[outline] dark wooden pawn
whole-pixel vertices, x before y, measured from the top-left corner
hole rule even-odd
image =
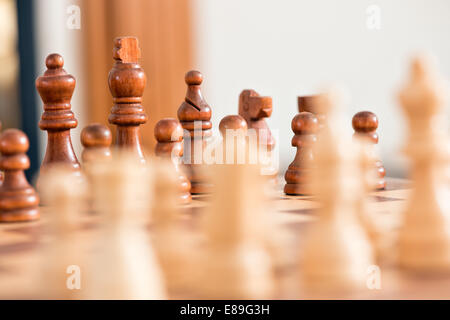
[[[180,191],[179,202],[183,204],[190,203],[191,201],[191,193],[190,195],[191,183],[179,167],[180,158],[183,154],[183,129],[179,121],[173,118],[166,118],[157,122],[154,131],[157,142],[155,149],[155,155],[162,158],[167,158],[173,163],[174,169],[177,173],[179,178],[179,189]]]
[[[378,143],[379,139],[378,133],[376,131],[378,127],[378,120],[377,116],[373,113],[369,111],[362,111],[355,114],[352,119],[352,126],[355,131],[354,135],[368,140],[372,144],[375,146]],[[376,172],[376,178],[375,189],[380,190],[385,189],[386,185],[385,177],[386,173],[385,169],[380,159],[377,156],[374,160],[374,165]]]
[[[185,153],[184,160],[187,176],[191,183],[191,194],[199,194],[210,193],[212,185],[208,183],[206,178],[202,172],[203,154],[208,141],[212,134],[211,111],[210,107],[203,97],[201,91],[201,85],[203,81],[203,75],[198,71],[193,70],[186,73],[185,77],[185,81],[187,85],[187,90],[185,100],[179,107],[177,115],[182,126],[187,132],[184,137]]]
[[[249,151],[247,145],[247,123],[243,117],[239,115],[228,115],[223,118],[220,122],[219,126],[219,130],[223,138],[222,143],[222,155],[224,164],[243,164],[248,163],[249,156],[248,153]],[[228,140],[232,138],[232,141]]]
[[[82,130],[80,139],[84,149],[82,153],[82,159],[83,163],[87,163],[97,161],[106,161],[111,160],[111,152],[110,148],[112,141],[112,135],[110,130],[107,126],[98,123],[94,123],[87,126]]]
[[[46,130],[48,134],[48,141],[45,156],[41,166],[41,172],[52,164],[59,163],[63,163],[70,166],[77,171],[80,169],[80,165],[73,149],[70,134],[70,130],[77,127],[77,121],[71,109],[71,99],[76,83],[75,78],[63,69],[64,61],[61,55],[57,54],[50,54],[46,59],[46,63],[47,69],[43,75],[36,79],[36,87],[44,104],[44,110],[39,124],[40,130]]]
[[[146,77],[144,71],[138,63],[140,56],[140,51],[137,38],[133,37],[119,37],[114,40],[114,45],[113,56],[115,63],[109,74],[108,81],[114,104],[108,119],[110,123],[116,125],[117,127],[114,145],[120,148],[124,148],[134,153],[141,162],[145,162],[144,156],[142,151],[141,142],[140,125],[146,123],[147,116],[142,105],[142,98],[146,82]]]
[[[26,154],[29,147],[29,142],[27,136],[22,131],[15,129],[6,129],[0,136],[0,152],[2,156],[0,160],[0,168],[4,173],[4,180],[0,187],[0,222],[8,222],[29,221],[39,219],[39,198],[34,189],[28,182],[23,171],[29,168],[30,164],[29,159]]]
[[[314,156],[313,147],[316,142],[319,128],[319,123],[317,118],[313,113],[307,112],[301,112],[293,118],[291,125],[293,131],[295,135],[292,139],[292,146],[296,147],[297,149],[295,157],[293,161],[289,166],[285,174],[286,184],[284,188],[284,192],[289,195],[304,195],[311,194],[311,176],[314,165]]]
[[[322,129],[326,122],[325,116],[323,112],[319,109],[321,104],[317,102],[319,95],[309,95],[307,96],[298,96],[298,111],[301,112],[308,112],[312,113],[317,117],[319,126],[319,131]]]

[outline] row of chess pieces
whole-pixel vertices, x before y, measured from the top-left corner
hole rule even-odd
[[[214,174],[203,175],[204,166],[197,164],[188,165],[186,177],[181,170],[173,170],[174,162],[163,172],[164,165],[145,163],[140,145],[139,126],[147,120],[141,104],[145,76],[137,63],[138,51],[136,38],[118,38],[115,43],[114,57],[116,61],[109,78],[114,104],[108,121],[117,125],[116,144],[134,159],[110,153],[111,133],[102,125],[91,125],[83,130],[81,137],[86,148],[83,153],[84,165],[81,171],[70,141],[70,129],[77,125],[70,107],[70,99],[76,81],[62,69],[63,63],[61,55],[49,55],[46,62],[48,69],[37,81],[37,88],[44,102],[44,112],[40,124],[41,129],[48,130],[49,140],[39,182],[45,200],[53,209],[52,221],[62,224],[57,227],[59,240],[54,242],[53,259],[59,261],[66,259],[62,265],[72,265],[73,258],[68,254],[78,250],[62,250],[59,246],[75,244],[73,232],[67,232],[80,206],[73,191],[89,189],[94,212],[103,218],[103,244],[97,252],[101,261],[86,269],[95,274],[91,281],[96,297],[158,298],[165,297],[165,287],[177,287],[187,279],[194,279],[198,296],[221,298],[273,298],[274,279],[273,270],[275,250],[270,250],[268,225],[265,221],[262,180],[253,165],[212,165]],[[295,135],[291,143],[298,148],[296,158],[287,171],[285,192],[289,194],[312,193],[322,205],[317,211],[317,220],[309,230],[302,248],[299,276],[304,287],[365,287],[368,267],[377,263],[377,250],[367,235],[363,222],[364,200],[369,189],[384,187],[384,170],[370,148],[376,140],[376,119],[371,112],[358,113],[353,119],[354,128],[361,128],[363,139],[345,139],[341,117],[346,102],[340,89],[332,88],[313,98],[305,98],[315,107],[316,115],[304,110],[293,118],[292,126]],[[428,58],[420,56],[412,61],[409,79],[397,96],[408,120],[409,128],[405,151],[411,162],[412,189],[405,206],[395,247],[398,266],[418,272],[447,273],[450,269],[450,233],[444,195],[448,188],[442,176],[448,165],[447,134],[442,124],[445,96],[448,90]],[[38,198],[24,178],[23,171],[29,165],[25,153],[28,146],[26,136],[16,130],[5,130],[0,138],[1,168],[6,175],[0,189],[2,216],[12,221],[36,219]],[[162,119],[154,129],[157,140],[156,155],[181,154],[183,139],[191,139],[191,135],[179,135],[178,141],[172,141],[174,131],[189,130],[194,136],[194,121],[201,121],[202,145],[211,135],[211,110],[200,93],[201,73],[194,71],[186,74],[187,95],[178,112],[178,119]],[[196,250],[189,246],[174,222],[178,210],[174,198],[179,200],[180,180],[186,190],[190,183],[192,193],[206,193],[213,189],[209,214],[204,215],[204,238],[197,258]],[[244,122],[237,116],[229,116],[221,121],[221,128],[250,126],[252,120],[258,128],[266,125],[258,115],[270,116],[270,98],[260,97],[253,91],[244,91],[240,99],[250,99],[239,108],[257,114]],[[154,258],[154,250],[145,237],[144,226],[136,215],[148,206],[148,172],[154,172],[152,227],[156,241],[158,259]],[[89,188],[78,187],[72,174],[67,174],[67,165],[71,173],[84,172],[88,177]],[[54,174],[56,163],[65,163],[64,174]],[[53,277],[60,287],[64,280]],[[183,200],[189,201],[190,195],[184,192]],[[366,175],[376,176],[369,183]],[[59,264],[47,263],[49,269]],[[187,269],[196,274],[187,276]],[[109,161],[95,161],[103,157]]]
[[[166,118],[159,121],[154,130],[157,143],[155,150],[155,156],[172,158],[175,171],[179,174],[180,194],[180,203],[190,203],[192,194],[210,193],[212,184],[205,180],[198,163],[202,163],[204,157],[202,153],[212,134],[211,109],[201,94],[202,74],[197,71],[189,71],[185,77],[187,88],[186,96],[178,111],[178,119]],[[114,102],[108,122],[117,126],[116,130],[115,147],[124,148],[136,155],[141,162],[146,161],[142,150],[139,126],[147,121],[147,117],[141,104],[145,80],[145,75],[138,63],[140,54],[137,39],[132,37],[116,38],[113,54],[115,63],[109,75],[109,84]],[[70,101],[75,87],[75,78],[63,69],[64,61],[60,54],[50,54],[46,59],[47,71],[36,80],[36,86],[44,104],[44,112],[38,126],[49,133],[46,153],[41,168],[41,173],[54,163],[64,163],[76,170],[81,170],[81,166],[72,147],[70,130],[77,126],[77,121],[71,109]],[[5,174],[6,182],[0,191],[0,198],[7,197],[16,199],[3,208],[0,203],[0,221],[25,221],[34,220],[39,217],[38,209],[39,199],[22,174],[16,173],[17,169],[24,170],[28,168],[25,152],[28,148],[28,139],[22,131],[11,129],[5,131],[1,139],[0,151],[5,159],[1,169]],[[292,119],[292,129],[294,133],[292,144],[297,150],[295,157],[285,174],[285,193],[290,195],[311,194],[309,177],[314,161],[313,149],[317,134],[324,126],[326,119],[318,104],[318,95],[298,97],[299,114]],[[272,97],[260,96],[255,90],[243,90],[239,97],[238,115],[225,116],[218,126],[225,139],[225,130],[234,130],[245,134],[249,128],[256,131],[256,143],[269,153],[275,148],[275,141],[265,120],[272,115]],[[89,125],[81,131],[81,142],[84,147],[82,158],[83,163],[106,160],[111,158],[112,133],[107,126],[98,123]],[[353,127],[357,136],[366,138],[373,144],[378,143],[377,127],[378,119],[372,112],[364,111],[356,114],[353,118]],[[385,188],[385,171],[380,159],[373,158],[378,178],[376,189]],[[190,163],[180,167],[178,158],[190,152]],[[195,150],[200,143],[202,151],[199,155]],[[193,139],[198,135],[200,139]]]

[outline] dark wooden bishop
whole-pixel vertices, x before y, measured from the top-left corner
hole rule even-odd
[[[94,161],[107,161],[111,159],[111,152],[110,148],[112,141],[112,134],[110,130],[107,126],[98,123],[94,123],[87,126],[82,130],[80,138],[82,144],[84,148],[82,155],[82,159],[83,163],[86,163]]]
[[[188,178],[191,183],[191,193],[196,194],[211,193],[211,184],[207,182],[202,172],[203,154],[208,141],[212,134],[211,112],[211,108],[202,96],[201,89],[201,85],[203,81],[203,76],[199,71],[191,70],[185,74],[185,81],[187,85],[187,90],[185,100],[180,106],[177,113],[178,118],[182,126],[187,132],[184,136],[185,145],[184,152],[189,152],[184,157],[184,161]]]
[[[294,135],[292,139],[292,146],[296,147],[297,149],[295,157],[293,161],[289,166],[285,174],[286,183],[284,188],[284,192],[289,195],[298,195],[311,194],[311,176],[314,165],[314,156],[313,147],[316,142],[319,128],[319,123],[317,117],[313,114],[309,112],[301,112],[293,118],[291,125]]]
[[[146,123],[147,116],[142,105],[142,98],[146,82],[146,77],[144,71],[138,63],[140,56],[140,51],[137,38],[133,37],[119,37],[114,40],[113,56],[115,63],[109,74],[108,81],[114,104],[108,119],[110,123],[117,126],[114,145],[120,148],[125,148],[135,154],[141,162],[145,162],[144,156],[142,151],[141,142],[140,125]]]
[[[319,95],[310,95],[306,96],[298,96],[297,100],[298,104],[298,111],[301,112],[308,112],[312,113],[317,117],[319,126],[319,130],[321,130],[325,124],[326,122],[325,116],[324,114],[320,109],[320,103],[317,102]]]
[[[378,120],[377,116],[373,113],[369,111],[362,111],[355,114],[352,119],[352,126],[355,131],[354,135],[368,140],[371,144],[375,145],[378,143],[379,139],[378,133],[376,131],[378,127]],[[386,172],[384,166],[379,158],[375,158],[373,165],[376,171],[376,178],[375,189],[380,190],[386,188],[386,183],[385,178]]]
[[[73,149],[70,134],[70,130],[77,126],[77,121],[71,109],[71,99],[76,83],[75,78],[63,69],[64,61],[61,55],[57,54],[50,54],[46,59],[46,63],[47,69],[43,75],[36,79],[36,87],[44,104],[44,110],[39,124],[40,130],[46,130],[48,134],[48,144],[43,162],[41,166],[41,172],[46,169],[49,165],[56,163],[64,163],[71,166],[77,171],[81,168]]]
[[[179,167],[180,158],[183,154],[183,129],[179,121],[173,118],[166,118],[159,121],[155,126],[154,133],[157,143],[155,147],[155,156],[168,159],[172,162],[174,169],[178,175],[179,189],[180,191],[179,202],[183,204],[190,203],[191,201],[191,193],[190,195],[191,183]]]
[[[29,221],[39,219],[39,198],[33,188],[29,184],[25,177],[24,170],[28,169],[30,165],[29,159],[26,154],[29,147],[29,142],[27,136],[22,131],[15,129],[6,129],[0,136],[0,152],[2,156],[0,160],[0,168],[4,173],[4,180],[0,187],[0,222],[6,222]]]

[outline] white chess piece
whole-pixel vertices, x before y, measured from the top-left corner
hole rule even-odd
[[[361,155],[352,141],[350,136],[346,136],[339,118],[341,112],[339,108],[343,101],[343,94],[339,89],[335,88],[320,96],[318,100],[320,109],[326,114],[327,123],[321,131],[315,149],[317,167],[314,173],[313,187],[321,205],[318,214],[318,221],[314,223],[308,231],[302,253],[302,262],[300,268],[300,276],[304,290],[308,291],[312,290],[327,291],[346,289],[360,289],[365,288],[368,267],[373,263],[373,256],[372,249],[360,222],[358,210],[361,208],[360,203],[361,197],[364,197],[365,183],[359,162]]]
[[[86,285],[88,290],[88,297],[96,299],[163,299],[167,296],[163,278],[150,238],[146,233],[148,219],[146,216],[149,209],[147,204],[150,193],[151,178],[149,168],[141,165],[134,158],[121,154],[115,154],[112,162],[95,164],[92,170],[93,192],[96,209],[102,217],[102,228],[99,242],[94,257],[94,262],[90,269],[89,281]]]
[[[448,161],[447,139],[445,132],[443,109],[448,90],[446,85],[436,74],[436,70],[430,59],[424,56],[420,56],[413,59],[410,72],[410,78],[399,94],[399,100],[408,122],[409,128],[409,136],[405,151],[411,162],[411,176],[413,183],[412,191],[408,199],[403,219],[403,225],[399,233],[398,244],[398,254],[399,264],[403,267],[417,271],[443,271],[450,272],[450,247],[449,204],[444,172]]]
[[[271,259],[267,249],[267,244],[264,239],[265,221],[264,203],[261,187],[263,183],[259,174],[259,167],[250,165],[217,165],[212,168],[215,188],[211,206],[205,218],[205,232],[207,236],[207,241],[205,245],[204,258],[200,262],[202,277],[199,284],[199,294],[203,297],[215,299],[266,299],[273,296],[273,279]]]

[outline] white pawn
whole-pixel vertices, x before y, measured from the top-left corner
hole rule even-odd
[[[403,225],[399,233],[398,246],[398,254],[399,264],[408,269],[425,272],[450,272],[450,234],[448,202],[448,196],[443,174],[448,160],[448,151],[445,147],[447,142],[445,130],[443,110],[448,89],[443,80],[438,77],[435,67],[431,64],[431,60],[423,56],[414,58],[411,64],[409,81],[399,93],[399,100],[408,122],[409,128],[409,136],[405,151],[411,162],[411,176],[413,183],[412,191],[408,199],[403,218]]]
[[[305,291],[331,292],[337,290],[356,290],[365,288],[368,268],[373,264],[373,255],[371,246],[360,223],[359,212],[361,200],[364,196],[364,179],[362,170],[360,154],[356,144],[352,143],[350,135],[346,136],[339,116],[343,111],[339,108],[344,103],[343,93],[335,88],[318,97],[318,106],[326,115],[327,123],[319,135],[315,149],[317,167],[314,172],[313,187],[314,192],[321,204],[318,214],[318,221],[314,223],[308,231],[302,251],[302,261],[300,269],[300,278]]]
[[[111,162],[93,164],[92,175],[94,205],[101,218],[100,238],[94,253],[94,262],[90,269],[88,288],[88,298],[99,299],[164,299],[166,295],[162,274],[154,252],[150,237],[146,234],[148,205],[150,193],[151,178],[149,168],[141,165],[131,155],[115,154]]]
[[[37,293],[41,298],[60,299],[77,299],[81,297],[84,286],[84,275],[85,267],[84,246],[79,235],[80,219],[84,206],[86,185],[83,179],[74,179],[73,168],[62,165],[54,165],[48,168],[45,176],[40,180],[42,188],[41,194],[47,205],[49,217],[46,226],[50,239],[41,255],[40,271],[38,284]]]
[[[259,167],[250,165],[217,165],[212,168],[212,175],[215,187],[211,207],[206,214],[204,223],[205,233],[207,237],[203,259],[198,263],[202,277],[199,281],[198,286],[199,293],[202,298],[213,299],[267,299],[272,297],[274,288],[271,259],[264,238],[266,226],[265,221],[264,200],[262,196],[262,182],[259,172]]]
[[[154,201],[152,212],[152,230],[155,248],[157,256],[161,264],[167,288],[171,296],[177,298],[184,297],[191,287],[191,281],[195,278],[192,261],[196,260],[196,251],[192,249],[192,242],[180,225],[179,199],[180,195],[179,182],[179,176],[173,168],[173,164],[169,160],[159,159],[153,159],[154,173],[154,184],[153,193],[157,195],[157,201]]]

